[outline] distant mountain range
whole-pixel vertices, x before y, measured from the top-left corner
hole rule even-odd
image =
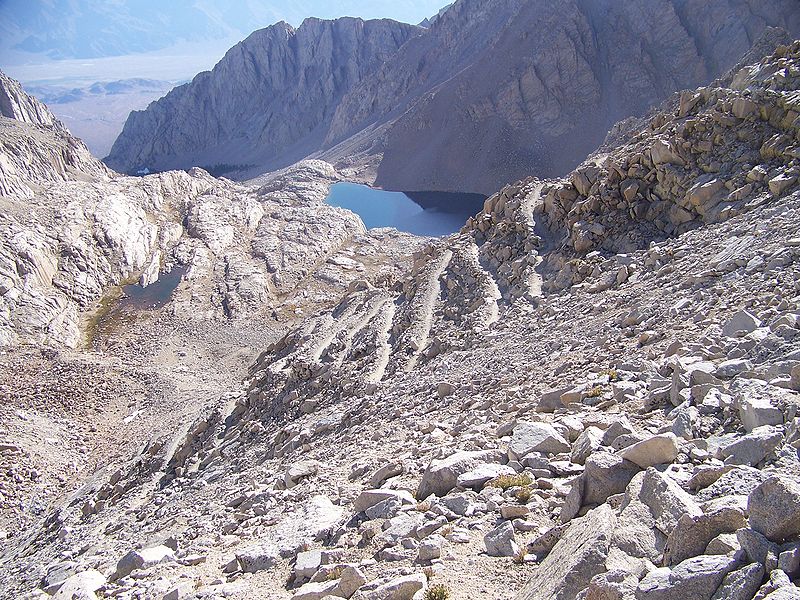
[[[242,166],[239,178],[286,166],[310,154],[349,167],[388,189],[487,192],[525,175],[554,176],[566,173],[601,143],[611,125],[626,116],[641,114],[676,90],[706,84],[732,66],[767,26],[781,27],[800,36],[800,4],[795,0],[539,0],[458,0],[424,28],[383,21],[309,19],[296,29],[282,23],[256,32],[228,52],[212,71],[203,73],[144,110],[131,115],[106,162],[115,169],[132,173],[143,167],[156,170],[222,163]]]
[[[101,158],[107,155],[132,109],[144,109],[148,104],[164,95],[173,87],[175,83],[148,79],[133,78],[119,81],[98,82],[80,87],[56,85],[36,85],[26,86],[26,90],[47,104],[53,112],[69,129],[71,133],[81,138],[96,157]]]

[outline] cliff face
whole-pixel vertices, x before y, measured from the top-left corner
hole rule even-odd
[[[350,17],[332,21],[307,19],[297,30],[283,22],[258,31],[230,50],[211,72],[200,73],[191,83],[177,88],[145,110],[132,113],[106,161],[112,168],[127,172],[146,167],[153,170],[222,164],[257,165],[262,171],[288,165],[306,156],[318,148],[341,97],[391,55],[407,40],[423,31],[417,27],[386,20],[364,21]]]
[[[774,25],[800,36],[800,5],[794,0],[670,0],[666,2],[597,0],[460,0],[447,9],[425,30],[388,21],[370,22],[348,19],[333,21],[307,20],[296,32],[283,23],[257,32],[230,51],[216,68],[131,117],[106,162],[119,170],[178,168],[226,163],[252,166],[244,172],[251,175],[283,166],[312,154],[343,166],[379,165],[372,173],[378,184],[389,189],[489,192],[524,175],[555,176],[568,172],[599,144],[615,121],[642,113],[674,91],[705,84],[732,67],[766,28]]]
[[[0,196],[19,196],[25,198],[33,197],[36,189],[48,182],[60,182],[90,177],[102,177],[108,174],[106,167],[93,157],[83,142],[71,136],[65,126],[37,99],[26,94],[19,83],[0,72],[0,158]]]
[[[675,90],[696,87],[722,74],[745,52],[767,25],[778,25],[797,34],[800,26],[800,4],[782,0],[716,0],[710,3],[687,0],[654,3],[643,0],[621,3],[612,1],[480,2],[462,0],[430,29],[429,50],[417,57],[407,45],[370,88],[371,96],[390,98],[397,84],[428,64],[431,58],[453,43],[453,38],[480,21],[482,30],[500,24],[498,13],[510,14],[465,68],[453,68],[448,79],[431,74],[425,92],[417,95],[389,131],[376,182],[391,189],[437,189],[487,192],[528,172],[553,177],[569,171],[600,143],[611,124],[629,115],[640,114]],[[337,117],[340,123],[358,119],[353,99],[361,95],[360,89],[347,96]]]

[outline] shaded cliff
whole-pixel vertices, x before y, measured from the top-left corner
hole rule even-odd
[[[388,20],[363,21],[351,17],[332,21],[307,19],[297,30],[283,22],[255,32],[228,52],[212,71],[199,74],[191,83],[178,87],[143,111],[132,112],[106,163],[119,171],[130,172],[146,167],[152,170],[220,165],[258,165],[263,170],[286,166],[306,156],[318,148],[341,97],[410,38],[423,30],[417,27]]]

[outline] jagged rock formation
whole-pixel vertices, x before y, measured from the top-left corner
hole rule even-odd
[[[364,21],[353,17],[334,20],[306,19],[297,30],[283,22],[255,32],[228,52],[212,71],[199,74],[192,82],[176,89],[144,111],[133,111],[106,161],[112,167],[125,173],[146,167],[152,170],[233,164],[249,170],[258,165],[260,173],[292,164],[318,149],[342,96],[391,56],[404,43],[423,29],[387,20]]]
[[[42,104],[24,94],[17,83],[3,76],[0,87],[6,116],[0,119],[0,206],[0,345],[28,342],[76,347],[82,340],[82,323],[96,310],[98,301],[116,287],[139,280],[146,285],[156,280],[161,270],[183,265],[188,271],[173,308],[190,319],[254,315],[289,304],[294,313],[310,302],[317,306],[346,289],[349,281],[369,269],[353,258],[349,243],[392,248],[395,240],[404,247],[403,236],[380,234],[366,235],[362,222],[352,213],[323,204],[329,185],[341,178],[329,164],[318,161],[302,163],[260,189],[242,187],[226,180],[218,180],[199,169],[136,178],[119,176],[91,157],[84,144],[72,137]],[[314,288],[313,296],[301,290],[305,285]],[[380,260],[371,265],[380,270]]]
[[[573,168],[602,141],[608,129],[619,119],[643,112],[675,91],[707,83],[730,68],[767,26],[778,26],[800,36],[800,9],[794,0],[716,0],[710,5],[692,0],[673,0],[654,6],[649,2],[582,1],[460,0],[440,15],[427,30],[394,32],[400,25],[372,25],[382,31],[391,26],[392,39],[378,45],[354,36],[357,70],[341,84],[313,94],[282,75],[302,68],[287,48],[287,39],[302,42],[310,33],[331,35],[355,25],[310,21],[294,35],[281,25],[259,32],[229,53],[216,69],[140,113],[133,114],[107,162],[123,171],[231,163],[254,166],[245,171],[251,174],[289,164],[309,153],[346,168],[389,189],[492,192],[502,185],[533,173],[543,177],[561,175]],[[242,113],[238,97],[265,97],[271,102]],[[324,50],[326,73],[333,72],[343,59]],[[254,69],[270,56],[266,74]]]
[[[0,196],[12,196],[33,197],[37,188],[44,183],[79,179],[83,177],[102,177],[108,174],[106,167],[94,158],[82,142],[70,136],[66,129],[40,101],[25,94],[18,82],[0,73],[0,110],[2,133],[0,137],[0,147],[4,160],[0,162]]]
[[[453,597],[531,600],[770,599],[797,598],[800,581],[800,416],[800,191],[798,187],[800,40],[737,72],[726,82],[682,94],[622,145],[592,158],[564,179],[521,181],[492,196],[461,232],[418,249],[406,271],[351,281],[341,301],[281,335],[276,330],[241,385],[230,386],[193,413],[153,408],[129,457],[82,481],[59,508],[7,540],[0,580],[12,596],[35,588],[111,596],[271,598],[302,600],[332,596],[360,600],[411,599],[433,583],[447,585]],[[319,183],[294,183],[288,173],[278,176],[262,194],[300,194]],[[220,239],[216,228],[196,231],[210,252]],[[246,197],[225,204],[236,214]]]

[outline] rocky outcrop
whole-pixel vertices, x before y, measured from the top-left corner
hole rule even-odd
[[[20,122],[40,125],[48,127],[54,127],[63,132],[64,128],[60,123],[40,101],[26,94],[18,82],[0,72],[0,116],[15,120]]]
[[[258,169],[254,175],[290,165],[317,150],[341,98],[409,39],[424,29],[387,20],[362,21],[351,17],[331,21],[309,18],[297,30],[283,22],[255,32],[228,52],[212,71],[199,74],[192,82],[177,88],[145,110],[132,113],[105,162],[113,168],[126,173],[149,167],[151,171],[175,168],[228,165],[229,171]]]
[[[43,103],[25,93],[18,82],[0,72],[0,149],[3,159],[0,163],[0,195],[31,198],[39,186],[49,182],[75,180],[84,177],[103,177],[109,174],[107,168],[94,158],[82,142],[72,137],[62,123],[56,119]]]
[[[330,185],[341,177],[328,163],[307,160],[272,178],[262,188],[249,188],[214,178],[200,169],[167,172],[140,178],[118,176],[101,164],[39,102],[24,93],[16,82],[3,78],[6,97],[14,98],[14,113],[26,121],[3,117],[0,121],[0,293],[0,346],[28,342],[75,347],[79,345],[99,301],[123,285],[140,281],[143,286],[155,282],[161,273],[179,265],[186,268],[186,277],[175,296],[172,309],[188,319],[241,317],[271,309],[300,314],[305,303],[318,304],[345,291],[351,279],[364,276],[367,269],[346,246],[357,239],[366,248],[376,243],[390,248],[398,238],[389,233],[368,236],[358,216],[323,203]],[[311,285],[315,295],[304,297],[298,289]]]

